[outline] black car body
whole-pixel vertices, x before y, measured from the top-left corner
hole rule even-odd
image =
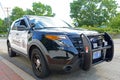
[[[80,67],[85,70],[89,70],[92,65],[105,61],[109,62],[110,61],[112,60],[114,53],[114,47],[112,39],[109,34],[105,33],[99,33],[95,31],[90,31],[83,29],[76,29],[72,27],[67,23],[64,21],[62,21],[52,17],[51,17],[31,16],[25,16],[13,22],[13,24],[11,25],[9,33],[7,42],[8,48],[8,52],[10,57],[12,57],[16,55],[16,53],[19,53],[29,57],[29,60],[30,58],[32,64],[33,70],[36,76],[40,77],[44,77],[48,75],[49,74],[49,70],[53,69],[62,71],[69,72],[75,69],[77,68],[75,67]]]

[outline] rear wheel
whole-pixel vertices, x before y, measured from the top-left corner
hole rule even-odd
[[[8,55],[11,57],[15,57],[16,55],[16,54],[12,49],[10,44],[9,42],[7,46],[8,48]]]
[[[36,48],[32,50],[32,52],[31,61],[34,74],[38,77],[43,78],[49,75],[49,71],[45,60],[44,57],[41,52],[38,48]]]

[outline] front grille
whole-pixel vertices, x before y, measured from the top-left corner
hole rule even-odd
[[[76,49],[81,52],[82,50],[83,52],[83,44],[81,39],[80,36],[78,37],[69,37],[73,44]]]
[[[69,37],[72,42],[74,46],[79,52],[83,52],[84,50],[84,46],[81,38],[79,37],[81,36],[69,36]],[[88,36],[89,40],[90,40],[92,49],[100,47],[104,46],[103,45],[103,40],[101,36]],[[94,44],[97,44],[97,46],[95,47],[94,48]]]

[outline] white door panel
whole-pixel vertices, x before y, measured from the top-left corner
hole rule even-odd
[[[12,48],[19,50],[17,49],[19,49],[18,44],[19,46],[19,39],[17,35],[17,31],[15,30],[11,30],[9,35],[9,39],[11,44],[10,44]]]
[[[18,29],[22,26],[20,25],[23,25],[27,28],[28,27],[25,21],[25,19],[21,19],[15,22],[14,23],[12,26],[10,33],[11,33],[9,36],[10,40],[9,38],[11,45],[11,47],[25,54],[27,54],[27,50],[28,36],[28,30],[20,30]]]
[[[13,30],[9,33],[11,33],[9,36],[10,44],[11,42],[11,47],[25,54],[27,54],[27,45],[28,39],[27,41],[28,37],[27,39],[28,33],[28,31],[19,31]]]
[[[20,34],[21,35],[20,38],[20,51],[26,54],[27,54],[27,46],[28,40],[27,35],[28,37],[28,31],[21,31]]]

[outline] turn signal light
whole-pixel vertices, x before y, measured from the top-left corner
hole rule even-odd
[[[59,36],[53,35],[46,35],[45,37],[51,40],[59,40],[61,38]]]

